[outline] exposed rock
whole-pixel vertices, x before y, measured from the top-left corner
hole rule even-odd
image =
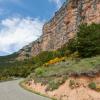
[[[26,53],[30,57],[34,56],[38,54],[42,51],[48,51],[55,50],[59,48],[63,45],[69,41],[69,39],[73,38],[75,35],[77,31],[78,25],[80,25],[82,23],[89,23],[87,24],[96,23],[100,23],[100,0],[66,0],[60,9],[56,12],[54,17],[48,22],[43,26],[43,33],[41,37],[39,39],[25,47],[19,51],[19,59],[24,59],[26,57]]]
[[[25,85],[23,84],[25,87],[32,91],[34,91],[40,94],[47,95],[45,96],[51,97],[58,100],[100,100],[100,91],[99,93],[100,89],[99,87],[100,81],[100,76],[97,77],[95,77],[91,79],[92,78],[86,77],[77,77],[77,79],[73,77],[71,77],[68,79],[67,79],[65,83],[61,85],[60,86],[59,88],[54,90],[55,91],[46,91],[47,87],[47,85],[41,85],[41,83],[39,83],[35,84],[33,79],[31,82],[31,86],[30,84],[25,84]],[[92,82],[95,82],[96,83],[98,87],[97,86],[97,91],[91,89],[87,86]],[[76,83],[70,87],[69,84],[70,84],[70,80],[72,80]]]

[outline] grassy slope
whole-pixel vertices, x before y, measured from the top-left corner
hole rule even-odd
[[[59,87],[59,85],[60,85],[65,82],[65,81],[69,76],[73,75],[76,76],[74,75],[78,76],[85,75],[91,77],[93,77],[95,74],[100,72],[100,56],[95,56],[97,57],[90,58],[80,59],[74,60],[70,60],[66,59],[66,61],[57,63],[52,65],[50,65],[47,67],[41,67],[36,69],[35,73],[32,74],[27,78],[28,80],[32,78],[37,82],[40,82],[44,84],[49,84],[48,86],[49,90],[50,88],[55,89]]]
[[[94,71],[92,72],[99,71],[100,69],[100,56],[96,56],[98,57],[89,58],[78,60],[66,60],[65,62],[61,62],[53,65],[51,65],[47,67],[42,67],[40,68],[44,70],[44,71],[42,75],[42,77],[47,77],[52,76],[56,74],[57,75],[58,74],[59,75],[71,73],[81,73],[85,72]]]

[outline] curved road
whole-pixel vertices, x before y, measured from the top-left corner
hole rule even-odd
[[[22,88],[18,85],[21,80],[14,80],[16,81],[12,81],[0,83],[0,100],[50,100],[50,99],[37,95],[27,91]]]

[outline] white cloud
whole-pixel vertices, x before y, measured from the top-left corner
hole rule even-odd
[[[0,30],[1,28],[0,33],[0,52],[11,53],[18,50],[29,43],[37,39],[42,33],[42,27],[44,22],[39,20],[40,19],[34,18],[36,19],[26,18],[16,17],[14,18],[15,17],[11,18],[5,19],[0,22]]]
[[[62,0],[48,0],[51,2],[55,3],[57,6],[57,8],[60,8],[62,4]]]

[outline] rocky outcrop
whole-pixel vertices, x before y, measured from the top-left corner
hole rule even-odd
[[[19,59],[22,59],[26,57],[26,55],[30,57],[34,56],[38,54],[42,51],[48,51],[55,50],[59,48],[63,45],[69,41],[69,39],[73,38],[75,35],[77,31],[78,27],[81,23],[89,23],[87,24],[96,23],[100,23],[100,0],[66,0],[60,9],[56,12],[55,13],[54,17],[48,22],[43,26],[43,33],[41,37],[36,41],[30,44],[19,51]]]

